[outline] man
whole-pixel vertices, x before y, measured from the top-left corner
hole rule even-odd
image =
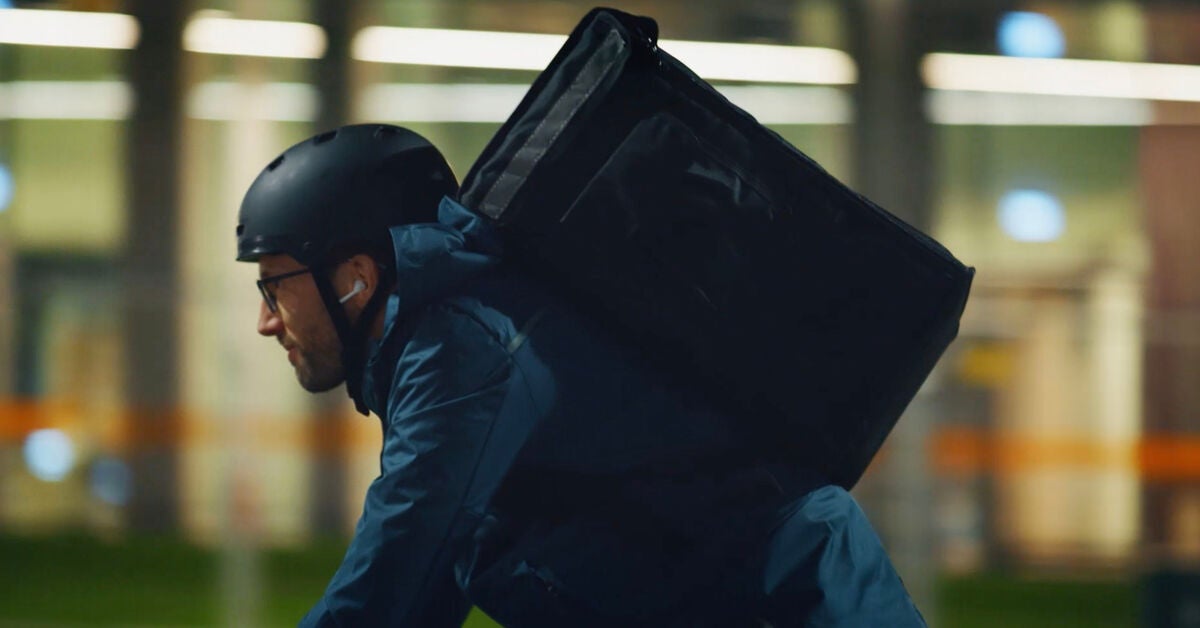
[[[257,330],[279,340],[305,389],[323,391],[344,382],[358,409],[380,416],[384,438],[379,475],[368,490],[354,539],[321,600],[302,621],[305,626],[459,626],[472,603],[507,626],[901,626],[924,625],[869,524],[850,496],[794,461],[763,456],[762,439],[676,375],[506,262],[496,235],[483,220],[453,201],[457,185],[441,154],[423,138],[405,128],[355,124],[300,142],[272,161],[249,188],[238,216],[238,260],[258,262],[263,299]]]

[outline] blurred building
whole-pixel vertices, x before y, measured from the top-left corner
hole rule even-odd
[[[775,74],[731,48],[722,54],[735,71],[695,67],[738,103],[849,184],[938,238],[979,272],[960,335],[857,491],[917,591],[932,569],[975,570],[1004,567],[1132,573],[1150,564],[1200,558],[1200,194],[1200,8],[1191,3],[1144,0],[946,3],[920,0],[632,0],[615,6],[658,19],[666,50],[684,52],[692,41],[771,44],[796,55]],[[299,543],[315,534],[349,533],[365,485],[376,472],[379,435],[376,421],[354,415],[341,390],[315,397],[301,391],[277,346],[253,333],[259,300],[253,266],[234,263],[233,227],[240,196],[259,170],[286,146],[325,128],[353,121],[387,121],[415,128],[443,149],[460,177],[518,101],[557,43],[494,33],[566,34],[591,4],[560,0],[349,0],[62,0],[0,9],[0,532],[168,530],[207,542],[237,534],[267,544]]]

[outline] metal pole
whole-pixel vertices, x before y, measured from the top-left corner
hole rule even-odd
[[[182,127],[182,31],[189,1],[132,0],[130,9],[142,25],[140,42],[129,58],[129,78],[135,101],[127,135],[127,188],[128,208],[123,256],[125,395],[135,447],[131,457],[136,481],[129,509],[129,523],[134,529],[160,532],[175,530],[178,523],[176,441],[179,355],[177,321],[179,270],[177,259],[180,188],[179,173]]]
[[[309,508],[313,531],[319,534],[335,535],[343,532],[347,515],[346,493],[348,476],[344,445],[350,438],[345,416],[348,403],[344,390],[340,388],[316,397],[314,412],[310,419],[311,442],[317,444],[310,473],[311,499]],[[320,107],[316,127],[320,132],[348,124],[352,116],[354,78],[354,64],[350,54],[350,46],[361,9],[361,0],[313,0],[314,19],[326,32],[328,47],[325,56],[315,62],[315,81],[320,97]]]
[[[919,6],[912,0],[857,0],[850,4],[853,52],[859,66],[859,81],[855,89],[854,187],[917,229],[929,230],[931,219],[931,128],[923,112],[923,86],[917,70],[925,47],[919,21]],[[888,439],[882,456],[862,493],[865,508],[870,512],[884,542],[913,599],[931,624],[935,622],[934,582],[936,573],[934,547],[932,479],[925,456],[926,443],[938,416],[936,371],[909,407]]]

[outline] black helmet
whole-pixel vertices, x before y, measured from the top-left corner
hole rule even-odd
[[[408,129],[382,124],[350,125],[312,137],[289,148],[261,172],[245,195],[239,211],[237,231],[238,261],[254,261],[264,254],[287,254],[309,267],[330,262],[327,255],[344,246],[376,242],[387,237],[389,226],[435,221],[440,197],[457,193],[456,179],[440,152],[423,137]]]

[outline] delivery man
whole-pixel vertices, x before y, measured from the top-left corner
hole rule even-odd
[[[304,389],[320,392],[344,384],[360,412],[378,415],[384,433],[379,476],[371,483],[350,548],[322,598],[301,622],[303,626],[459,626],[473,604],[505,626],[924,626],[872,528],[850,495],[796,461],[763,454],[762,435],[608,326],[536,281],[506,257],[496,233],[482,218],[455,202],[457,180],[436,147],[409,129],[370,123],[319,134],[290,148],[266,166],[245,195],[237,225],[238,261],[258,263],[262,300],[257,331],[280,342]]]

